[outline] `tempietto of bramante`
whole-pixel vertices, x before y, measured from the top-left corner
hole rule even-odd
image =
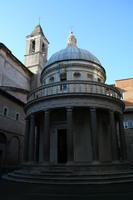
[[[77,47],[77,41],[73,33],[70,32],[67,42],[67,47],[52,55],[45,65],[41,73],[41,86],[31,91],[28,97],[28,102],[26,106],[26,126],[25,133],[24,156],[24,162],[22,166],[22,169],[8,175],[8,178],[15,180],[44,183],[55,181],[59,183],[69,183],[69,181],[78,182],[91,182],[94,176],[96,181],[106,182],[119,181],[119,172],[126,174],[128,168],[126,148],[126,144],[123,126],[123,118],[124,104],[121,100],[121,95],[117,88],[105,84],[106,78],[106,73],[99,60],[88,51]],[[113,175],[111,179],[108,177]]]

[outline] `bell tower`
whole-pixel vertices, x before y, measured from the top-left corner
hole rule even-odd
[[[49,43],[47,39],[44,34],[40,24],[40,22],[35,28],[31,34],[26,37],[27,38],[26,49],[25,61],[25,65],[34,75],[33,74],[33,79],[31,85],[31,87],[32,89],[37,87],[40,86],[40,75],[43,68],[47,60],[48,46]]]

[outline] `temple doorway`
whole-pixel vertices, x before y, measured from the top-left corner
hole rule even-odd
[[[57,162],[60,163],[66,163],[67,161],[67,133],[66,129],[59,129],[57,133],[57,145],[58,143],[57,147],[58,151],[57,149]]]

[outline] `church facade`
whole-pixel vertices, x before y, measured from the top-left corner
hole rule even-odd
[[[24,135],[25,123],[25,115],[24,108],[25,104],[27,101],[27,95],[30,89],[30,82],[32,75],[32,74],[12,53],[4,44],[0,43],[0,168],[6,168],[10,166],[14,167],[14,166],[18,165],[22,162],[23,158]]]
[[[23,160],[24,139],[25,121],[25,113],[24,108],[27,102],[27,96],[30,90],[38,86],[39,86],[39,75],[42,68],[46,61],[46,57],[47,49],[45,51],[44,42],[46,46],[48,43],[39,24],[37,25],[33,31],[30,36],[30,44],[27,35],[27,46],[25,58],[25,65],[19,61],[7,47],[2,43],[0,43],[0,168],[4,168],[15,167],[21,164]],[[36,49],[34,49],[34,44],[35,42]]]

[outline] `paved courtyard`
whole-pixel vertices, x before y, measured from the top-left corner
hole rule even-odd
[[[133,183],[120,184],[100,185],[84,185],[86,186],[80,185],[76,185],[78,186],[72,185],[67,186],[65,185],[44,185],[36,184],[18,183],[6,181],[1,179],[0,182],[0,200],[56,200],[54,199],[61,200],[68,200],[66,199],[72,200],[70,199],[83,200],[99,200],[103,199],[110,200],[116,200],[114,199],[121,200],[126,200],[133,199]]]

